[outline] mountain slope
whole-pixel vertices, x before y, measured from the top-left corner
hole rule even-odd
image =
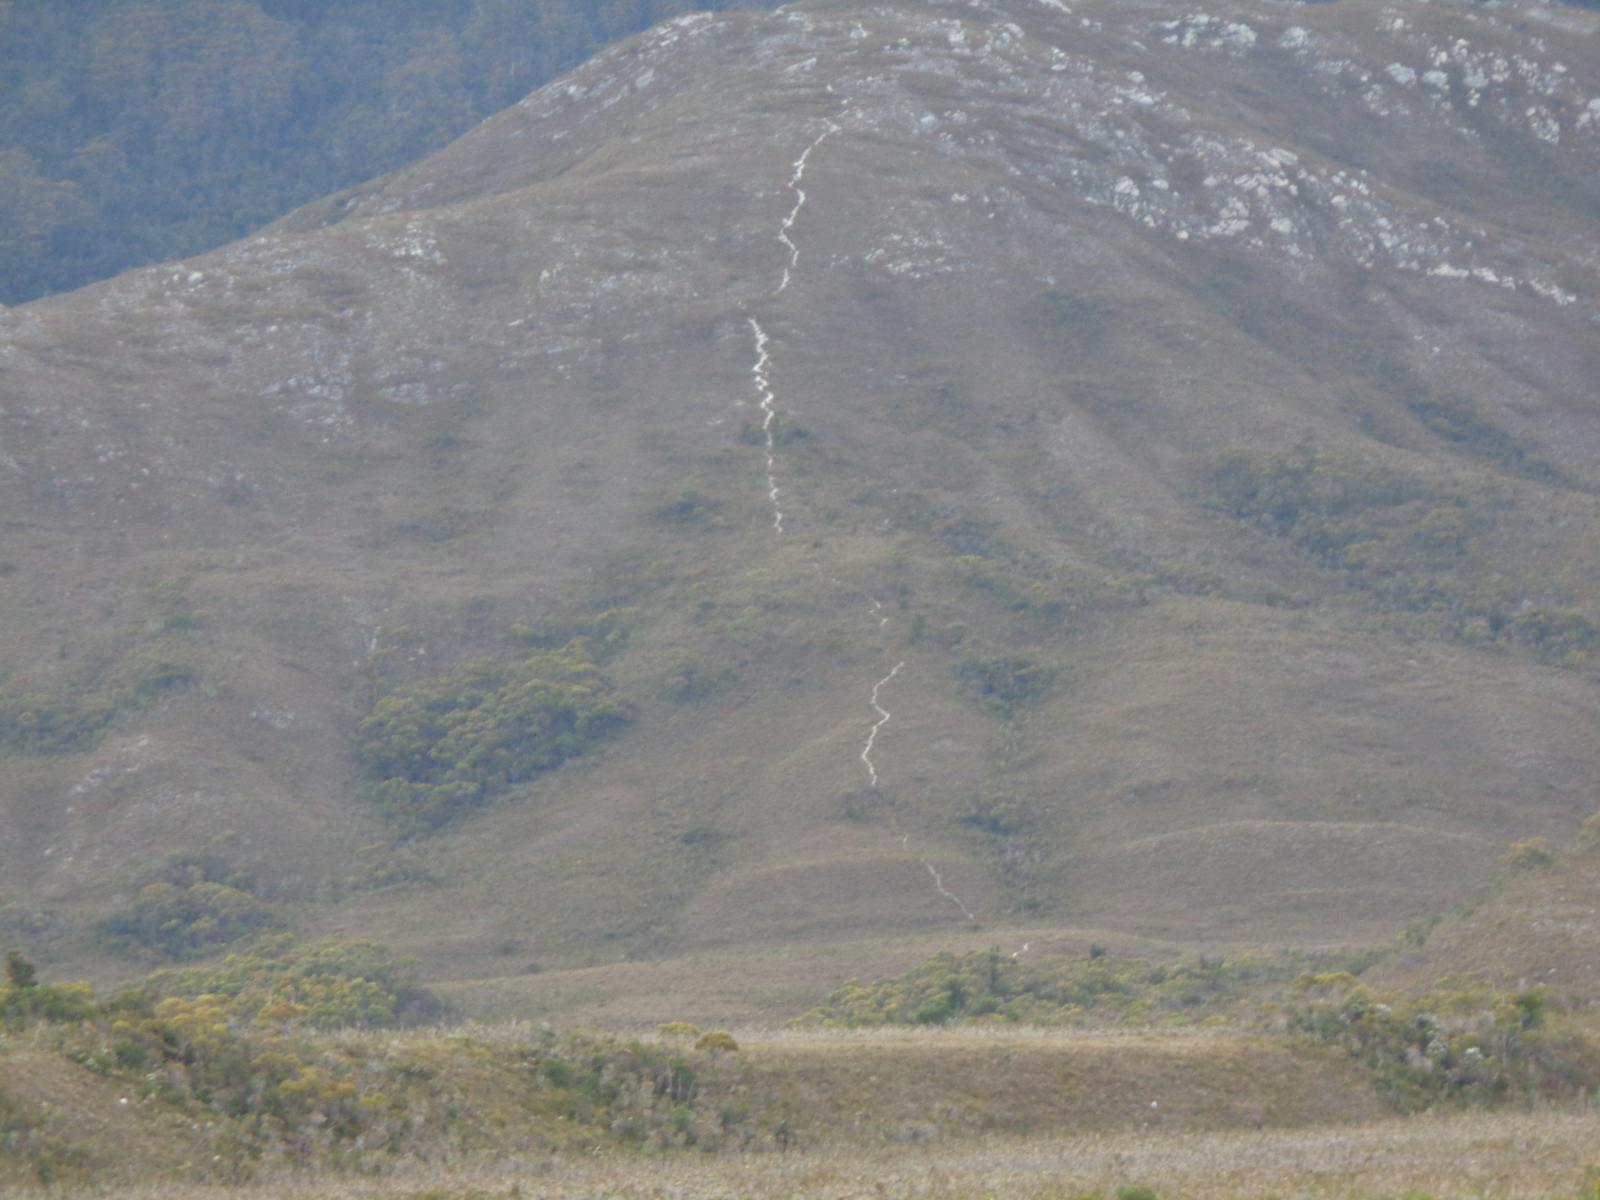
[[[4,313],[5,603],[12,754],[0,798],[10,828],[0,880],[10,928],[88,969],[115,974],[85,923],[135,895],[164,850],[211,854],[303,933],[358,930],[414,952],[467,1003],[537,1004],[564,971],[679,957],[759,980],[762,954],[787,955],[824,988],[848,962],[905,963],[930,943],[1079,932],[1172,944],[1369,941],[1461,899],[1492,876],[1509,841],[1567,834],[1594,808],[1600,415],[1595,406],[1600,54],[1594,14],[1537,5],[1388,7],[1350,3],[1207,14],[1156,4],[800,5],[780,13],[684,17],[603,55],[412,168],[317,203],[236,246]],[[485,655],[504,660],[601,633],[600,668],[638,707],[628,731],[406,846],[362,791],[355,727],[377,698]]]

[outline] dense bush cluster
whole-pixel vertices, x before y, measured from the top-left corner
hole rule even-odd
[[[1288,981],[1304,964],[1293,958],[1246,953],[1230,958],[1186,958],[1164,964],[1096,952],[1085,958],[1049,957],[1028,962],[993,949],[960,955],[944,952],[902,976],[866,984],[850,980],[804,1017],[805,1022],[854,1027],[900,1024],[936,1024],[977,1019],[1045,1025],[1159,1020],[1168,1017],[1190,1018],[1231,1005],[1247,994],[1251,986],[1274,980]]]
[[[1373,464],[1303,445],[1289,454],[1238,450],[1226,452],[1212,466],[1212,483],[1225,509],[1333,565],[1344,565],[1350,547],[1371,542],[1387,543],[1406,533],[1439,502],[1436,492],[1423,482]]]
[[[81,1019],[95,1010],[93,992],[86,984],[76,983],[45,985],[38,981],[34,966],[16,950],[7,953],[5,983],[0,986],[0,1026],[31,1020],[64,1021]]]
[[[125,655],[99,677],[77,681],[73,687],[52,694],[28,689],[0,696],[0,749],[39,755],[70,753],[90,748],[119,715],[143,709],[172,694],[187,691],[199,683],[199,671],[165,637]]]
[[[282,934],[261,943],[249,953],[229,956],[216,964],[158,972],[109,1000],[100,1001],[86,983],[46,984],[38,981],[35,968],[17,951],[8,952],[5,984],[0,987],[0,1023],[14,1025],[31,1020],[64,1021],[122,1020],[179,1012],[197,1006],[217,1012],[216,1023],[241,1028],[259,1024],[326,1029],[351,1026],[379,1027],[434,1017],[443,1011],[432,995],[411,982],[408,964],[372,942],[331,942],[303,945]],[[113,1057],[123,1065],[145,1062],[149,1056],[118,1049]]]
[[[1051,668],[1026,657],[1014,656],[970,657],[959,663],[955,670],[956,679],[965,694],[1008,717],[1018,708],[1038,700],[1048,693],[1057,673]]]
[[[612,40],[686,10],[724,6],[705,0],[358,0],[306,3],[294,0],[20,0],[0,6],[0,223],[0,303],[12,304],[110,275],[137,264],[194,254],[241,235],[300,204],[402,165],[437,148]]]
[[[200,880],[183,886],[159,880],[142,887],[129,905],[97,923],[96,929],[104,941],[116,948],[148,952],[171,959],[189,958],[278,923],[271,908],[249,892],[218,882]]]
[[[1600,643],[1600,625],[1577,608],[1529,602],[1525,586],[1488,571],[1473,552],[1478,539],[1493,528],[1490,501],[1343,456],[1303,446],[1288,454],[1235,450],[1221,455],[1212,466],[1209,482],[1224,510],[1328,565],[1339,569],[1386,611],[1418,615],[1434,633],[1475,643],[1507,642],[1528,646],[1552,662],[1581,665]]]
[[[1503,470],[1529,478],[1556,482],[1562,476],[1553,464],[1535,455],[1504,430],[1482,417],[1473,403],[1464,397],[1424,393],[1405,397],[1405,403],[1412,413],[1427,430],[1473,455]]]
[[[1383,999],[1372,994],[1346,973],[1298,978],[1295,986],[1306,1000],[1291,1016],[1291,1029],[1340,1047],[1373,1070],[1382,1088],[1401,1108],[1420,1109],[1440,1100],[1480,1103],[1512,1098],[1569,1097],[1600,1086],[1600,1046],[1577,1031],[1564,1029],[1548,994],[1542,989],[1508,992],[1482,989],[1432,995],[1418,999]]]
[[[371,782],[370,794],[404,828],[415,833],[436,828],[460,813],[475,808],[498,793],[587,751],[632,721],[633,705],[612,689],[595,666],[587,640],[577,639],[558,651],[537,653],[511,661],[477,660],[452,673],[403,688],[379,700],[357,731],[356,753]]]
[[[131,902],[96,923],[95,932],[110,948],[177,960],[194,957],[259,931],[281,924],[273,908],[255,895],[254,880],[235,871],[225,860],[209,855],[181,852],[171,855],[163,867],[139,889]]]
[[[302,946],[285,934],[261,940],[246,952],[229,955],[217,963],[161,971],[149,976],[139,990],[147,999],[221,997],[239,1021],[269,1020],[295,1023],[319,1029],[347,1026],[377,1027],[416,1023],[437,1017],[442,1012],[437,999],[412,981],[411,964],[372,942],[325,942]]]
[[[9,984],[0,988],[0,1035],[26,1028],[31,1048],[49,1047],[116,1084],[132,1104],[182,1118],[192,1133],[195,1170],[214,1179],[243,1180],[265,1163],[381,1170],[401,1155],[444,1159],[501,1145],[512,1128],[522,1149],[594,1151],[627,1146],[725,1148],[770,1147],[786,1124],[756,1096],[734,1103],[704,1076],[737,1046],[726,1032],[703,1035],[695,1049],[548,1031],[494,1042],[466,1033],[357,1035],[346,1027],[390,1024],[407,1006],[404,970],[382,948],[364,943],[297,946],[285,939],[215,966],[154,974],[140,987],[102,1001],[84,984],[47,985],[33,978],[31,965],[13,954]],[[10,1114],[0,1096],[0,1155],[25,1158],[45,1183],[95,1165],[71,1137],[41,1127],[37,1114]]]

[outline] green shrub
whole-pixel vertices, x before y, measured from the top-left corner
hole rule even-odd
[[[410,960],[399,960],[378,943],[328,941],[304,946],[283,935],[265,940],[246,953],[228,955],[220,963],[156,972],[140,986],[139,994],[152,1001],[164,997],[196,998],[211,995],[227,998],[231,1011],[241,1020],[253,1020],[263,1015],[294,1019],[318,1029],[350,1025],[379,1026],[433,1019],[441,1009],[435,997],[412,982]]]
[[[10,950],[6,957],[6,984],[0,987],[0,1023],[32,1020],[69,1021],[84,1019],[95,1010],[93,992],[87,984],[77,983],[50,985],[39,983],[34,965],[17,950]]]
[[[739,1045],[733,1035],[725,1030],[713,1030],[702,1033],[696,1040],[694,1044],[696,1050],[713,1053],[727,1053],[739,1051]]]
[[[870,983],[847,982],[801,1019],[806,1022],[855,1027],[900,1024],[938,1024],[977,1018],[1051,1025],[1174,1017],[1192,1018],[1197,1011],[1216,1011],[1236,1002],[1262,983],[1290,980],[1306,960],[1246,953],[1226,959],[1188,958],[1162,963],[1092,952],[1088,958],[1050,957],[1020,961],[993,948],[959,955],[944,952],[901,976]]]
[[[676,703],[691,704],[707,700],[726,687],[736,674],[733,668],[721,662],[708,663],[680,654],[670,661],[664,673],[660,686],[661,696]]]
[[[115,715],[114,706],[92,700],[80,700],[26,692],[15,696],[0,698],[0,745],[17,752],[43,755],[75,752],[89,747]]]
[[[1590,851],[1600,848],[1600,812],[1596,812],[1587,817],[1580,827],[1579,844],[1582,849]]]
[[[1397,518],[1404,524],[1412,514],[1401,507],[1434,500],[1427,511],[1436,513],[1438,496],[1425,484],[1390,470],[1338,455],[1322,453],[1303,445],[1290,454],[1234,450],[1221,454],[1211,468],[1211,484],[1225,510],[1333,565],[1344,565],[1345,553],[1356,545],[1383,544],[1392,536],[1391,526]],[[1373,552],[1366,548],[1356,556],[1364,562]],[[1413,523],[1420,523],[1423,514],[1417,512]]]
[[[200,676],[173,638],[164,637],[126,652],[75,680],[58,695],[26,689],[0,697],[0,748],[33,755],[70,754],[90,748],[120,714],[142,710],[171,694],[189,690],[199,682]]]
[[[203,878],[183,886],[159,879],[142,887],[130,906],[95,923],[96,932],[112,947],[146,952],[173,959],[189,958],[280,923],[272,908],[247,891]]]
[[[408,847],[379,843],[361,849],[362,860],[351,874],[333,885],[334,895],[340,895],[346,892],[368,892],[406,886],[436,884],[440,878],[431,866],[414,850]]]
[[[1409,629],[1479,645],[1497,642],[1523,645],[1551,663],[1582,666],[1600,642],[1600,626],[1586,613],[1560,603],[1531,605],[1522,590],[1493,571],[1493,564],[1473,553],[1480,535],[1492,529],[1495,494],[1470,495],[1451,485],[1433,483],[1304,445],[1287,455],[1239,450],[1224,453],[1211,466],[1212,493],[1225,511],[1334,568],[1343,570],[1351,583],[1365,591],[1380,609],[1405,616]]]
[[[1010,837],[1026,833],[1036,828],[1039,822],[1039,811],[1025,800],[1003,793],[991,793],[972,798],[959,819],[961,823],[981,832],[996,837]]]
[[[955,670],[957,682],[969,696],[1008,715],[1018,707],[1037,700],[1048,692],[1055,678],[1055,670],[1028,658],[1012,656],[985,658],[967,658]]]
[[[32,1042],[110,1080],[151,1119],[191,1133],[196,1163],[209,1179],[246,1180],[260,1160],[374,1172],[401,1155],[433,1160],[508,1148],[589,1154],[643,1144],[659,1149],[692,1144],[756,1147],[789,1137],[781,1112],[761,1093],[730,1099],[726,1087],[703,1087],[700,1074],[717,1079],[725,1036],[687,1063],[681,1047],[653,1046],[602,1036],[536,1031],[483,1038],[469,1031],[377,1037],[318,1032],[315,1027],[374,1022],[333,1011],[374,988],[391,995],[385,1012],[406,1007],[398,992],[403,967],[380,947],[362,943],[297,946],[285,938],[212,966],[175,969],[150,976],[142,987],[97,1005],[84,985],[63,985],[83,1002]],[[68,1165],[55,1146],[41,1141],[41,1125],[68,1132],[58,1115],[0,1096],[0,1154],[10,1162]],[[32,980],[23,991],[39,995],[56,990]],[[0,989],[0,1009],[12,999],[10,986]],[[12,978],[29,975],[19,957]]]
[[[1481,1103],[1505,1099],[1580,1095],[1600,1083],[1600,1047],[1582,1033],[1552,1026],[1550,997],[1541,987],[1512,993],[1489,990],[1434,994],[1425,997],[1380,999],[1360,987],[1341,996],[1315,1002],[1291,1013],[1291,1030],[1340,1047],[1369,1068],[1391,1100],[1404,1109],[1418,1109],[1440,1100]]]
[[[1560,470],[1547,460],[1533,455],[1509,433],[1483,418],[1472,401],[1462,397],[1425,394],[1406,399],[1407,407],[1430,432],[1458,446],[1475,457],[1514,474],[1541,481],[1556,482],[1562,478]]]
[[[511,632],[518,640],[545,651],[558,651],[572,648],[573,643],[581,641],[584,655],[595,662],[605,662],[624,646],[639,615],[638,607],[624,605],[550,619],[535,626],[519,624],[513,626]]]
[[[994,597],[1011,612],[1041,617],[1051,621],[1060,621],[1073,609],[1073,603],[1065,587],[1058,582],[1034,578],[1024,572],[997,564],[984,557],[972,554],[961,554],[952,560],[953,568],[962,581]]]
[[[693,489],[685,489],[674,498],[657,506],[653,513],[654,519],[663,524],[684,528],[709,526],[716,515],[723,506],[721,501]]]
[[[1516,871],[1525,871],[1547,866],[1553,862],[1553,855],[1548,844],[1542,837],[1516,841],[1510,845],[1502,859],[1506,866]]]
[[[1543,656],[1559,661],[1583,662],[1600,639],[1600,626],[1583,614],[1573,609],[1533,608],[1514,617],[1510,623],[1511,636],[1539,651]]]
[[[18,951],[13,949],[7,952],[6,961],[6,982],[8,987],[17,990],[24,990],[37,986],[36,968]]]
[[[451,674],[400,689],[379,700],[357,731],[356,754],[369,778],[371,796],[410,833],[433,829],[504,791],[593,748],[632,720],[633,705],[612,690],[594,665],[587,642],[579,638],[557,652],[535,654],[509,662],[478,660]]]

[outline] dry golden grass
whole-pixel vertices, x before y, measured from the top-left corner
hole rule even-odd
[[[1480,898],[1441,920],[1435,928],[1418,927],[1416,933],[1425,939],[1379,967],[1374,976],[1381,986],[1420,991],[1436,986],[1441,977],[1450,977],[1466,986],[1475,983],[1503,987],[1548,986],[1557,997],[1575,997],[1591,1005],[1600,1000],[1600,872],[1600,849],[1588,844],[1545,865],[1513,870]]]
[[[0,1195],[7,1194],[7,1187],[34,1178],[34,1171],[17,1155],[30,1149],[41,1159],[60,1159],[121,1178],[165,1172],[192,1157],[196,1140],[192,1124],[178,1113],[129,1102],[131,1088],[91,1073],[40,1045],[6,1044],[0,1038]],[[26,1134],[17,1129],[16,1116],[34,1128]]]
[[[1082,956],[1096,943],[1114,953],[1154,959],[1177,957],[1182,946],[1098,926],[1079,928],[1029,923],[1001,928],[989,926],[810,942],[779,947],[713,951],[655,960],[450,980],[429,985],[463,1015],[484,1022],[536,1019],[628,1032],[652,1028],[666,1018],[687,1020],[701,1026],[774,1026],[815,1007],[832,989],[849,979],[865,981],[902,974],[944,950],[961,953],[999,945],[1009,950],[1027,944],[1033,957],[1055,954]],[[1225,952],[1232,947],[1206,947],[1208,951]]]
[[[742,1054],[719,1069],[730,1092],[768,1095],[804,1117],[801,1129],[814,1141],[894,1139],[928,1140],[985,1133],[1047,1137],[1059,1130],[1166,1131],[1248,1127],[1334,1125],[1376,1120],[1387,1113],[1368,1079],[1347,1059],[1274,1039],[1223,1032],[1106,1032],[1061,1034],[1004,1030],[792,1036],[741,1035]]]
[[[576,1123],[529,1078],[526,1052],[550,1045],[547,1035],[524,1024],[453,1031],[332,1034],[324,1049],[375,1066],[400,1063],[430,1080],[425,1090],[408,1098],[416,1120],[388,1150],[346,1141],[314,1151],[300,1148],[295,1136],[267,1146],[263,1158],[239,1157],[221,1115],[144,1102],[127,1083],[93,1073],[33,1040],[21,1039],[0,1054],[0,1111],[45,1121],[48,1145],[22,1144],[14,1160],[0,1147],[0,1188],[39,1179],[82,1187],[156,1180],[237,1179],[236,1170],[274,1172],[292,1162],[319,1179],[339,1167],[408,1176],[428,1163],[523,1170],[548,1160],[575,1158],[579,1147],[602,1147],[620,1163],[729,1159],[773,1171],[775,1160],[743,1158],[747,1150],[790,1151],[796,1162],[830,1164],[849,1147],[869,1157],[890,1146],[912,1156],[962,1145],[1041,1146],[1061,1133],[1158,1138],[1225,1129],[1358,1127],[1388,1115],[1367,1077],[1347,1060],[1278,1039],[1222,1031],[1068,1032],[1007,1028],[844,1032],[736,1030],[737,1052],[702,1052],[682,1038],[668,1048],[686,1059],[698,1087],[694,1098],[617,1106]],[[631,1141],[606,1137],[607,1123],[643,1121],[665,1131],[680,1114],[689,1118],[701,1148],[663,1157],[657,1151],[677,1139]]]
[[[693,1197],[699,1200],[841,1200],[874,1197],[917,1197],[932,1200],[1046,1200],[1142,1184],[1168,1199],[1219,1200],[1282,1196],[1351,1200],[1423,1194],[1443,1200],[1451,1197],[1542,1198],[1591,1194],[1600,1157],[1600,1122],[1590,1110],[1507,1115],[1478,1113],[1393,1119],[1350,1128],[1177,1134],[1138,1132],[812,1151],[738,1158],[672,1157],[566,1160],[419,1169],[380,1180],[287,1175],[236,1188],[168,1185],[53,1193],[60,1197],[110,1195],[142,1200],[473,1200],[515,1196],[526,1200],[662,1200]]]

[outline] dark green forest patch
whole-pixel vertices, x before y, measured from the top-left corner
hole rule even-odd
[[[476,660],[449,674],[401,688],[380,699],[357,729],[356,754],[369,780],[369,794],[407,832],[422,832],[439,827],[458,814],[477,808],[507,789],[589,751],[632,721],[633,704],[613,689],[596,668],[587,640],[577,639],[558,651],[536,653],[510,661]]]
[[[95,932],[109,948],[175,960],[193,958],[260,931],[281,925],[281,919],[273,907],[257,895],[254,880],[213,855],[177,853],[151,878],[141,886],[131,901],[96,923]]]
[[[1528,647],[1549,662],[1581,666],[1600,641],[1600,625],[1573,604],[1530,601],[1524,588],[1492,570],[1486,556],[1478,552],[1480,539],[1493,534],[1506,502],[1503,496],[1417,479],[1383,466],[1303,445],[1288,453],[1239,450],[1226,451],[1212,463],[1208,480],[1215,500],[1224,511],[1330,567],[1338,568],[1383,611],[1415,617],[1412,624],[1423,633],[1479,644],[1500,642]]]
[[[420,158],[617,39],[686,11],[729,7],[717,0],[649,0],[628,4],[581,0],[341,0],[328,4],[286,0],[177,0],[71,4],[23,0],[0,6],[0,42],[6,49],[0,92],[0,303],[12,304],[75,287],[141,264],[196,254],[244,234],[297,206]]]

